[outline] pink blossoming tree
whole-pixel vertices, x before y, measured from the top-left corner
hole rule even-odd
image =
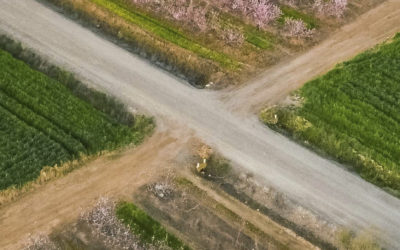
[[[348,0],[332,0],[328,1],[322,0],[316,0],[314,4],[314,7],[320,14],[328,16],[334,16],[339,18],[343,16],[348,4]]]
[[[289,37],[300,38],[309,38],[313,36],[315,32],[315,29],[309,29],[303,21],[291,18],[286,18],[285,21],[285,35]]]

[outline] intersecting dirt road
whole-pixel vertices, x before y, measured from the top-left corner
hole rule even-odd
[[[137,107],[156,116],[161,125],[166,120],[189,127],[208,143],[217,148],[222,154],[236,163],[255,173],[258,178],[273,186],[312,210],[337,223],[357,229],[373,227],[381,231],[381,238],[391,248],[400,248],[400,201],[345,170],[342,166],[321,157],[261,125],[255,116],[244,116],[231,110],[251,111],[265,102],[271,103],[280,99],[291,90],[326,70],[338,61],[346,59],[394,34],[400,27],[400,0],[389,0],[351,24],[342,28],[328,40],[310,51],[287,63],[268,70],[259,81],[228,95],[205,90],[196,90],[184,82],[120,48],[108,41],[33,0],[20,0],[16,1],[0,0],[0,30],[16,38],[57,64],[75,73],[90,85],[114,95],[132,107]],[[19,211],[7,211],[7,217],[20,217]],[[71,200],[63,199],[67,206]],[[92,178],[101,173],[93,172]]]

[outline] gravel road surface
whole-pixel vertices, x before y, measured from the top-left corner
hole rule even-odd
[[[255,173],[257,176],[307,207],[337,223],[359,229],[367,227],[373,227],[379,230],[381,238],[391,248],[400,249],[400,201],[345,170],[342,166],[323,158],[280,135],[264,127],[255,116],[242,116],[230,111],[235,100],[221,101],[220,94],[211,91],[194,89],[185,82],[165,72],[97,35],[33,0],[0,0],[0,31],[9,34],[61,66],[74,72],[89,84],[119,98],[128,105],[142,109],[156,116],[160,125],[166,120],[194,129],[199,136],[219,150],[222,154],[236,163]],[[271,87],[270,97],[299,86],[298,79],[303,82],[314,77],[331,64],[331,56],[338,60],[349,58],[364,47],[368,47],[394,33],[394,28],[400,28],[400,1],[389,0],[354,23],[341,29],[330,42],[328,47],[339,46],[345,41],[346,47],[342,56],[335,58],[337,51],[330,49],[328,53],[324,53],[327,45],[319,46],[285,66],[283,78],[273,84],[256,83],[259,90]],[[387,21],[392,25],[374,26],[382,22],[382,16],[388,17]],[[275,67],[276,72],[268,71],[269,76],[279,75],[279,68]],[[366,36],[365,29],[374,29],[370,37]],[[295,70],[303,65],[308,65],[306,70]],[[238,102],[243,103],[245,100],[239,98]],[[243,95],[251,99],[251,94]],[[363,21],[371,25],[366,27]],[[320,63],[311,63],[318,59]],[[268,93],[262,98],[269,98]]]

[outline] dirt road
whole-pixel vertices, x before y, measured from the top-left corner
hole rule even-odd
[[[20,0],[16,1],[0,0],[0,29],[33,48],[61,66],[76,73],[89,84],[114,95],[133,107],[139,106],[144,110],[157,116],[159,125],[168,120],[191,127],[207,142],[218,149],[226,157],[253,172],[262,180],[273,186],[316,212],[337,223],[357,229],[368,227],[374,227],[381,231],[381,239],[391,248],[400,248],[400,201],[345,170],[338,164],[322,158],[261,125],[255,116],[246,117],[230,112],[231,108],[226,106],[226,102],[220,101],[220,94],[207,91],[201,91],[194,89],[186,83],[131,54],[56,13],[33,0]],[[389,0],[354,24],[344,27],[331,40],[331,44],[324,44],[301,56],[282,69],[278,68],[269,72],[269,76],[278,75],[285,77],[274,84],[263,85],[262,81],[257,85],[260,91],[269,88],[265,95],[254,97],[260,100],[275,100],[276,93],[283,95],[306,80],[314,77],[335,63],[331,58],[336,56],[337,51],[331,50],[325,54],[326,49],[336,46],[340,48],[345,41],[346,46],[338,60],[346,58],[394,33],[400,22],[400,0]],[[9,231],[14,231],[13,223],[5,230],[3,225],[6,217],[28,216],[31,212],[27,209],[13,212],[0,218],[1,231],[0,239]],[[77,193],[76,203],[86,193]],[[251,91],[247,94],[239,94],[252,99]],[[365,27],[370,27],[371,32],[366,35]],[[294,70],[301,66],[307,70]],[[103,174],[99,170],[91,174]],[[382,23],[382,17],[389,17]],[[67,207],[71,204],[65,204],[60,207]],[[320,63],[310,63],[316,60]]]
[[[372,47],[393,36],[396,32],[400,32],[400,0],[391,0],[363,15],[354,22],[344,27],[317,46],[304,54],[294,59],[288,59],[262,73],[258,78],[246,85],[242,85],[240,89],[227,89],[224,98],[230,108],[244,115],[257,112],[265,105],[270,105],[280,101],[286,97],[290,92],[300,87],[309,80],[330,70],[338,63],[349,59],[361,52]]]
[[[94,204],[100,196],[115,197],[129,197],[135,189],[147,183],[158,176],[164,170],[169,168],[165,165],[171,164],[179,150],[186,145],[184,140],[177,140],[166,133],[157,133],[147,142],[135,149],[131,149],[120,155],[112,157],[101,157],[83,168],[73,172],[65,177],[45,185],[19,200],[2,207],[0,215],[0,249],[19,249],[21,239],[27,238],[27,234],[40,232],[46,234],[50,233],[53,228],[64,223],[74,222],[81,213],[82,209],[86,209]]]

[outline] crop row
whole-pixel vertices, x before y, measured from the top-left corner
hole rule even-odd
[[[46,136],[46,135],[29,126],[20,120],[1,106],[0,107],[0,189],[6,188],[12,185],[20,185],[27,181],[31,180],[37,177],[40,171],[43,166],[51,166],[69,160],[72,156],[60,145]]]
[[[105,114],[99,112],[89,105],[83,102],[74,96],[62,85],[52,80],[46,76],[31,69],[22,62],[13,59],[10,55],[3,52],[0,58],[0,67],[2,68],[0,76],[3,80],[0,81],[0,88],[4,93],[42,118],[41,120],[46,120],[52,123],[60,129],[83,144],[88,152],[92,153],[104,149],[112,149],[120,143],[125,143],[132,140],[130,134],[132,134],[128,127],[113,123]]]
[[[5,94],[0,90],[0,105],[11,113],[19,118],[20,120],[33,127],[45,134],[50,138],[58,143],[64,147],[67,151],[73,155],[77,156],[81,152],[85,152],[85,147],[77,140],[69,134],[64,131],[43,117],[35,113],[30,109],[23,105],[19,103]]]

